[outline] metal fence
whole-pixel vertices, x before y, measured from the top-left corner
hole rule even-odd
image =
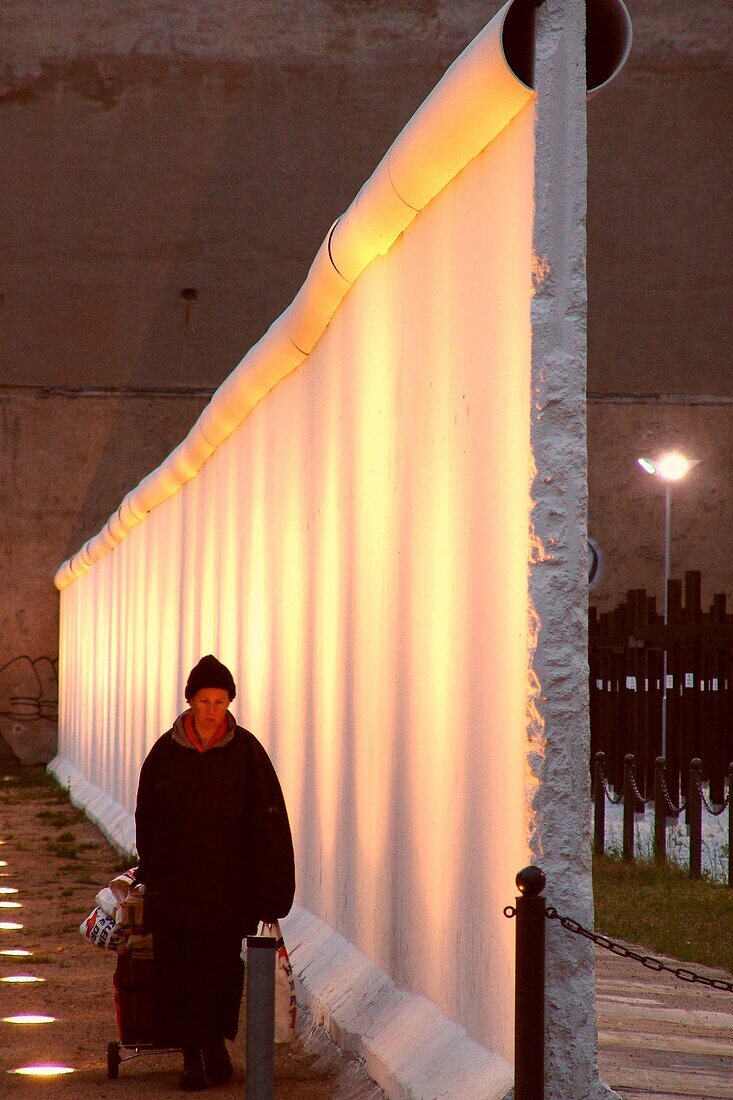
[[[660,756],[655,762],[654,782],[647,796],[639,787],[634,756],[628,753],[624,761],[623,783],[619,794],[614,795],[610,789],[605,770],[605,756],[601,751],[595,755],[593,782],[594,820],[594,851],[601,856],[605,851],[606,802],[623,805],[623,859],[633,861],[635,842],[634,826],[636,814],[652,805],[654,809],[654,856],[656,864],[667,864],[667,822],[684,816],[689,833],[689,873],[691,878],[699,879],[702,872],[703,813],[720,817],[727,809],[728,815],[728,886],[733,886],[733,814],[731,810],[731,787],[733,783],[733,762],[727,766],[727,792],[719,805],[713,804],[705,791],[702,780],[703,768],[700,758],[692,758],[687,772],[686,795],[677,803],[670,793],[665,759]]]
[[[632,590],[615,610],[599,615],[592,607],[589,618],[590,711],[591,751],[605,753],[605,772],[609,785],[618,792],[623,788],[625,756],[634,754],[637,780],[642,792],[653,790],[656,758],[665,756],[668,788],[675,803],[686,789],[688,761],[696,757],[702,761],[702,779],[710,784],[710,799],[713,804],[723,803],[729,761],[733,758],[733,615],[726,611],[726,595],[716,594],[707,612],[701,606],[701,573],[685,572],[684,584],[678,580],[668,581],[668,624],[656,610],[656,600],[643,589]],[[666,656],[666,727],[663,734],[663,701],[665,694],[665,652]]]

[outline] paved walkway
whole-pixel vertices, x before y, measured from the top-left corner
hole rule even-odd
[[[681,981],[668,974],[653,972],[634,962],[596,948],[596,976],[600,1066],[602,1078],[626,1100],[733,1100],[733,994]],[[680,964],[707,976],[731,980],[730,974],[691,964]]]
[[[0,985],[0,1097],[34,1088],[28,1079],[4,1072],[40,1059],[74,1067],[74,1075],[42,1082],[44,1095],[64,1094],[74,1100],[166,1095],[177,1088],[179,1059],[156,1055],[124,1066],[118,1081],[106,1080],[105,1042],[115,1034],[111,982],[114,957],[89,947],[78,934],[78,923],[92,905],[94,894],[114,873],[117,858],[91,823],[69,805],[62,792],[47,786],[28,787],[0,774],[0,946],[0,979],[20,969],[44,979],[39,985]],[[733,1100],[733,994],[679,981],[597,949],[597,999],[602,1077],[626,1100]],[[314,1050],[307,1054],[299,1045],[278,1053],[276,1097],[286,1100],[317,1100],[325,1096],[364,1097],[361,1082],[337,1078]],[[48,1012],[56,1021],[34,1027],[12,1025],[8,1017],[17,1011]],[[234,1049],[237,1078],[216,1095],[242,1096],[241,1043]],[[5,951],[22,947],[29,952],[26,959],[16,959]],[[715,976],[719,973],[695,966],[695,970]]]

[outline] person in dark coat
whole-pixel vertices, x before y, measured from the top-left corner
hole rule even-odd
[[[231,672],[212,655],[207,655],[191,670],[185,691],[188,708],[153,745],[140,771],[136,812],[137,880],[145,885],[145,925],[152,931],[155,1005],[159,1044],[183,1048],[184,1066],[181,1088],[191,1092],[230,1080],[233,1070],[224,1039],[235,1038],[243,989],[242,938],[257,931],[259,921],[271,922],[289,912],[295,891],[294,853],[287,811],[279,782],[265,749],[250,732],[237,725],[228,708],[237,693]]]

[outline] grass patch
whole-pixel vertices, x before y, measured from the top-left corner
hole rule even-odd
[[[55,776],[46,771],[45,765],[30,765],[5,769],[2,776],[3,784],[3,795],[9,802],[16,803],[27,800],[33,800],[62,803],[68,801],[68,790],[60,785]]]
[[[58,869],[58,873],[72,877],[77,883],[86,884],[93,884],[88,874],[88,871],[77,863],[70,863],[62,864]],[[69,858],[78,858],[77,856]]]
[[[46,845],[46,851],[50,854],[62,859],[71,861],[79,859],[79,852],[78,847],[72,837],[72,841],[49,841]]]
[[[704,879],[693,882],[683,870],[676,867],[658,868],[652,863],[637,861],[632,863],[606,856],[594,858],[595,925],[597,930],[608,936],[643,945],[650,951],[672,956],[683,961],[721,967],[733,974],[733,889]]]
[[[55,827],[60,828],[67,825],[77,824],[85,821],[85,816],[82,811],[72,807],[66,810],[42,810],[37,812],[36,817],[45,824]]]

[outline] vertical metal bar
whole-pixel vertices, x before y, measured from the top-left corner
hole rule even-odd
[[[247,940],[246,996],[246,1036],[245,1040],[246,1074],[246,1100],[274,1100],[274,1018],[275,996],[275,953],[276,941],[274,937],[250,936]]]
[[[627,861],[634,861],[634,827],[635,795],[633,787],[635,759],[633,754],[626,754],[624,762],[623,807],[623,859]]]
[[[666,628],[669,624],[669,585],[671,566],[671,485],[668,480],[665,484],[665,547],[664,570],[664,624]],[[665,632],[663,663],[662,718],[661,741],[661,754],[666,757],[667,753],[667,686],[668,664],[668,641],[667,632]]]
[[[656,865],[666,865],[667,861],[666,842],[666,826],[667,808],[664,793],[665,768],[666,764],[665,758],[661,756],[656,758],[655,765],[655,808],[654,831],[654,852]]]
[[[702,807],[699,787],[701,772],[701,762],[700,758],[694,758],[690,764],[688,796],[689,826],[690,853],[689,858],[689,876],[693,879],[699,879],[701,875],[702,825]]]
[[[729,887],[733,887],[733,761],[727,767],[727,883]]]
[[[515,1073],[514,1100],[544,1100],[545,1050],[545,899],[542,893],[546,879],[540,868],[529,865],[517,874],[516,881],[520,894],[516,899],[516,976],[515,1005]]]
[[[603,855],[605,851],[605,804],[604,769],[605,755],[602,751],[595,754],[594,775],[594,850],[597,855]]]

